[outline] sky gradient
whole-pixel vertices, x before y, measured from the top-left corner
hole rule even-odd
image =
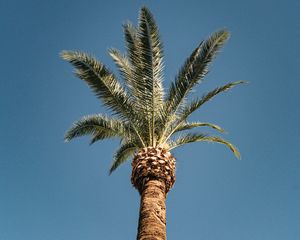
[[[83,115],[106,112],[104,108],[85,83],[75,77],[71,66],[59,58],[61,50],[82,50],[93,54],[110,68],[116,70],[106,51],[111,47],[124,51],[122,24],[129,20],[136,24],[139,9],[145,5],[152,11],[159,26],[165,52],[165,84],[167,88],[182,64],[199,42],[216,30],[226,27],[231,33],[231,38],[212,65],[204,82],[195,89],[193,96],[198,96],[230,81],[247,80],[249,84],[237,87],[217,97],[194,114],[192,120],[207,121],[220,125],[228,132],[223,137],[236,145],[242,154],[242,160],[238,161],[227,148],[219,144],[197,143],[176,149],[173,153],[177,160],[177,181],[167,198],[167,239],[244,240],[300,240],[300,132],[299,83],[300,2],[295,0],[278,1],[229,1],[74,1],[0,0],[1,57],[0,62],[0,105],[2,114],[0,120],[0,240],[97,240],[135,239],[138,219],[139,196],[130,183],[131,170],[129,161],[108,177],[113,151],[118,147],[118,140],[106,141],[89,147],[87,138],[77,139],[67,144],[63,140],[64,132]]]

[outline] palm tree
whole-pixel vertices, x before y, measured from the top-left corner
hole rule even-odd
[[[157,26],[152,13],[144,6],[140,11],[138,27],[133,26],[130,22],[124,25],[124,30],[127,54],[123,54],[115,49],[110,49],[109,52],[120,72],[123,82],[119,81],[113,73],[99,61],[92,56],[80,51],[62,51],[61,56],[75,67],[77,76],[86,82],[95,94],[110,111],[112,115],[100,114],[85,116],[74,124],[66,133],[65,140],[69,141],[76,137],[91,135],[91,144],[101,140],[117,137],[121,139],[120,146],[114,155],[113,162],[109,171],[110,173],[133,156],[131,181],[133,185],[139,192],[141,196],[137,239],[148,239],[159,240],[166,239],[166,209],[165,202],[167,194],[174,184],[175,180],[175,170],[176,160],[169,151],[188,143],[199,142],[216,142],[226,145],[240,159],[240,153],[231,143],[219,137],[195,132],[186,132],[189,130],[200,127],[208,127],[220,132],[224,132],[222,128],[214,124],[203,122],[188,122],[190,115],[218,94],[244,82],[232,82],[216,88],[199,98],[188,101],[189,94],[194,87],[201,82],[207,73],[209,65],[229,37],[229,33],[225,30],[221,30],[214,33],[206,40],[201,42],[183,64],[174,81],[167,91],[163,88],[163,51]]]

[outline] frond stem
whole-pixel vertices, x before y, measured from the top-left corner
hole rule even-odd
[[[137,135],[143,146],[143,147],[147,147],[146,146],[141,136],[135,127],[134,125],[133,128]]]
[[[162,145],[164,145],[167,141],[177,129],[184,120],[182,120],[182,121],[178,123],[176,127],[170,132],[163,142]],[[163,132],[166,133],[166,131]]]

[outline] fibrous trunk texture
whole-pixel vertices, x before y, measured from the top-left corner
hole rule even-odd
[[[138,232],[137,236],[137,240],[166,240],[166,207],[165,202],[166,198],[165,187],[165,183],[161,181],[157,180],[148,180],[144,187],[144,190],[141,195]]]
[[[162,148],[147,147],[140,150],[135,156],[132,162],[132,175],[131,179],[132,183],[137,189],[141,196],[140,210],[138,231],[137,238],[139,240],[166,240],[166,209],[165,202],[167,193],[171,189],[175,182],[175,166],[176,162],[171,153]]]

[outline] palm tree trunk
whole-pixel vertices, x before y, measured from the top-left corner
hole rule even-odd
[[[141,198],[139,218],[139,224],[138,229],[137,240],[166,240],[166,189],[165,182],[156,179],[152,179],[146,182],[141,193]]]

